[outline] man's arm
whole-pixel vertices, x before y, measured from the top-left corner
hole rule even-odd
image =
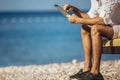
[[[88,14],[74,7],[74,8],[73,12],[78,16],[82,18],[90,18]]]
[[[64,10],[68,12],[71,11],[73,11],[78,17],[83,18],[90,18],[88,14],[84,12],[73,6],[68,4],[67,3],[64,7]]]
[[[103,18],[99,17],[95,17],[97,18],[88,18],[90,19],[86,18],[88,19],[84,18],[78,18],[76,19],[76,23],[81,24],[94,25],[94,24],[105,25],[104,20],[103,22]]]
[[[93,25],[97,24],[101,25],[105,25],[103,18],[99,17],[91,18],[80,18],[75,15],[72,15],[68,17],[69,21],[72,23],[80,24]]]
[[[68,17],[69,20],[71,23],[77,23],[78,24],[94,25],[95,24],[105,25],[103,18],[100,17],[96,17],[96,18],[90,18],[88,14],[71,5],[67,4],[64,6],[64,10],[66,10],[68,13],[69,11],[73,11],[76,15],[72,15]],[[76,15],[78,15],[76,16]]]

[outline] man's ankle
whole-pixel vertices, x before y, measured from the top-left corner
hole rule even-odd
[[[91,70],[90,72],[94,75],[96,75],[100,73],[99,70]]]
[[[83,68],[83,72],[90,71],[90,68],[85,68],[87,67]]]

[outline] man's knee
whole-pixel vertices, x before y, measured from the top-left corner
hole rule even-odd
[[[99,25],[93,25],[91,28],[91,35],[94,36],[100,36],[101,34],[100,35]]]
[[[88,25],[82,25],[81,29],[81,33],[82,35],[86,35],[90,34],[90,28],[86,26]]]

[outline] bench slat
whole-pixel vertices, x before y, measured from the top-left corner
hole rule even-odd
[[[103,47],[103,54],[120,54],[120,46],[115,46],[113,47]]]
[[[118,39],[114,39],[106,41],[103,45],[103,54],[120,54],[120,38],[116,38]]]

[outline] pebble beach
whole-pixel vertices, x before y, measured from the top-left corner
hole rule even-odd
[[[83,66],[84,62],[76,61],[78,60],[73,60],[73,61],[66,63],[57,63],[42,65],[35,65],[19,66],[14,66],[4,67],[0,67],[0,80],[70,80],[69,77],[71,75],[79,71]],[[112,60],[110,61],[101,61],[101,72],[104,77],[104,80],[120,80],[120,60]]]

